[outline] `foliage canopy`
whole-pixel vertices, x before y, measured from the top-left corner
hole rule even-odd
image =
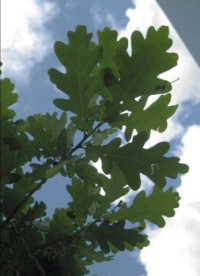
[[[174,178],[188,171],[187,165],[180,163],[178,157],[166,155],[170,146],[168,142],[162,142],[146,149],[145,144],[153,131],[165,132],[168,118],[173,115],[178,107],[170,105],[171,96],[168,92],[172,89],[170,82],[157,76],[175,66],[178,58],[177,54],[168,52],[172,42],[168,35],[168,28],[163,26],[156,30],[150,26],[145,39],[139,31],[132,32],[131,41],[131,55],[127,53],[128,41],[125,37],[117,41],[117,32],[106,28],[98,33],[99,43],[91,42],[92,34],[88,33],[85,26],[78,26],[74,32],[68,32],[68,44],[61,42],[55,42],[55,54],[66,70],[65,74],[53,68],[48,71],[50,79],[63,93],[63,97],[54,100],[54,105],[63,111],[59,117],[56,112],[52,114],[35,114],[23,120],[15,120],[15,111],[9,107],[17,102],[18,95],[14,92],[14,86],[8,78],[1,79],[1,246],[2,250],[1,265],[2,275],[22,276],[27,275],[47,275],[80,276],[89,273],[88,266],[96,262],[110,261],[117,252],[146,246],[150,243],[144,232],[147,223],[150,222],[162,228],[165,224],[165,216],[172,217],[179,204],[179,194],[171,188],[166,189],[166,178]],[[33,194],[47,183],[48,179],[58,174],[65,177],[71,200],[65,208],[57,208],[51,218],[46,218],[46,203],[34,201]],[[141,175],[144,175],[154,183],[154,187],[149,196],[141,186]],[[132,203],[129,207],[120,198],[128,194],[131,190],[137,191]],[[149,96],[162,94],[150,106],[146,107]],[[98,172],[93,163],[100,159],[104,174]],[[123,127],[124,138],[115,138]],[[133,130],[137,133],[133,137]]]

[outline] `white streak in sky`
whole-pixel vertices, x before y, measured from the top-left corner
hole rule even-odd
[[[53,41],[51,37],[51,33],[45,28],[45,24],[54,18],[58,12],[56,5],[50,1],[24,0],[13,1],[11,0],[2,0],[2,40],[1,45],[2,49],[3,73],[8,76],[14,79],[19,79],[27,83],[32,67],[43,60],[52,48]]]

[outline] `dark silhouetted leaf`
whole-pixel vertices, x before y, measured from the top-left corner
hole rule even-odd
[[[119,221],[124,219],[129,221],[133,223],[138,222],[144,227],[145,225],[145,219],[155,224],[160,227],[164,227],[165,223],[163,216],[172,217],[175,213],[174,209],[178,207],[180,198],[177,192],[173,192],[173,187],[169,188],[167,191],[163,191],[162,188],[155,186],[152,192],[148,197],[145,192],[146,191],[142,191],[137,194],[133,201],[133,204],[128,208],[125,202],[118,211],[111,214],[106,217],[108,219],[114,220],[119,220]]]
[[[105,173],[108,174],[111,172],[113,164],[117,164],[120,169],[124,174],[125,179],[127,183],[132,189],[136,190],[140,187],[141,183],[140,175],[141,173],[145,175],[151,179],[156,185],[163,187],[166,183],[166,177],[176,178],[178,173],[186,173],[188,170],[188,166],[184,164],[179,163],[179,158],[175,157],[165,157],[164,154],[168,153],[169,147],[169,143],[165,142],[162,142],[148,149],[144,149],[143,147],[147,139],[146,133],[142,132],[135,136],[134,135],[132,142],[124,146],[120,147],[121,141],[120,137],[115,139],[107,145],[103,146],[88,146],[88,157],[92,157],[92,160],[96,162],[100,157],[102,161],[102,167]],[[157,164],[157,169],[155,172],[153,169]]]
[[[109,245],[110,243],[115,246],[118,250],[123,251],[125,250],[125,243],[131,244],[131,245],[136,247],[137,243],[142,243],[145,239],[146,238],[137,231],[138,230],[132,229],[126,229],[124,228],[125,224],[125,221],[121,221],[113,224],[111,224],[106,220],[98,226],[95,225],[97,224],[92,224],[87,230],[85,234],[87,240],[98,242],[99,246],[100,244],[101,250],[105,253],[109,253],[110,251],[110,247]]]
[[[125,135],[127,140],[130,140],[132,132],[135,128],[138,132],[144,131],[150,134],[150,131],[153,130],[161,132],[165,131],[167,127],[167,119],[172,116],[175,112],[178,106],[176,105],[172,106],[168,106],[169,103],[171,99],[171,94],[166,94],[168,95],[163,95],[159,97],[159,99],[151,104],[147,109],[134,112],[127,118],[127,123],[124,124],[128,127],[126,127]]]

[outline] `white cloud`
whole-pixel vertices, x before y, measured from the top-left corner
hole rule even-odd
[[[97,28],[103,25],[103,17],[101,15],[101,10],[99,6],[98,7],[96,3],[95,5],[91,7],[90,12],[94,23],[96,27]]]
[[[16,1],[8,0],[2,0],[2,46],[2,60],[4,64],[3,71],[5,75],[8,75],[13,78],[19,78],[24,81],[28,81],[27,79],[34,64],[42,61],[52,47],[52,43],[51,34],[46,29],[44,24],[51,20],[56,15],[58,11],[54,3],[47,1],[42,2],[35,0],[20,0]]]
[[[200,237],[199,239],[200,231],[200,201],[199,197],[200,193],[199,176],[200,152],[199,142],[200,140],[200,126],[191,126],[187,131],[182,140],[183,144],[181,160],[190,165],[190,172],[181,178],[181,186],[177,189],[181,197],[180,206],[177,210],[175,217],[168,219],[165,228],[149,232],[150,240],[150,246],[142,250],[140,256],[142,261],[146,267],[147,272],[147,276],[174,276],[178,275],[185,276],[191,275],[192,276],[200,276]]]
[[[65,6],[68,11],[72,10],[77,6],[77,2],[74,1],[76,0],[67,0]]]
[[[119,29],[119,27],[118,23],[113,14],[109,12],[110,11],[103,9],[96,1],[95,4],[91,7],[90,12],[91,16],[96,28],[100,28],[104,27],[108,24],[110,24],[112,29]]]

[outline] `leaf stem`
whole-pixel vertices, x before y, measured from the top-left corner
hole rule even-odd
[[[82,146],[82,143],[86,141],[88,137],[90,137],[101,125],[102,127],[103,122],[99,122],[95,128],[89,133],[87,134],[85,133],[83,137],[79,143],[73,148],[70,150],[69,155],[71,154],[79,148],[83,147]]]

